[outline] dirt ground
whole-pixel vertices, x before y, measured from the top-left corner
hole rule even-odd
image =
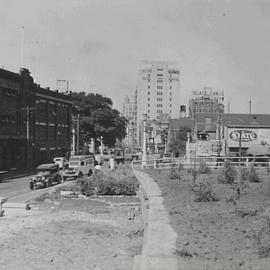
[[[197,175],[197,182],[209,182],[212,186],[215,193],[219,201],[215,202],[195,202],[195,194],[192,188],[192,176],[184,172],[179,182],[179,179],[170,179],[170,170],[149,170],[148,172],[157,182],[162,191],[166,207],[169,213],[172,226],[178,236],[175,253],[179,259],[179,267],[183,261],[192,269],[270,269],[270,176],[266,175],[260,178],[264,181],[257,183],[245,182],[241,189],[240,197],[237,201],[236,190],[234,186],[226,184],[217,184],[217,177],[218,173],[214,171],[209,175]]]
[[[31,205],[31,211],[7,209],[6,216],[0,218],[0,247],[1,251],[0,262],[0,269],[23,270],[33,269],[37,270],[46,269],[117,269],[122,270],[132,269],[133,260],[134,256],[140,253],[141,249],[143,233],[142,221],[139,206],[139,199],[135,197],[104,198],[100,198],[93,199],[63,199],[56,201],[38,202]],[[135,209],[135,216],[134,220],[129,220],[131,208]]]

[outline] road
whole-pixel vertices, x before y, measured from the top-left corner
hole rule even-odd
[[[45,188],[41,189],[30,190],[29,188],[29,184],[28,182],[31,177],[32,176],[26,176],[28,177],[23,177],[11,179],[7,180],[3,182],[0,182],[0,197],[4,197],[8,198],[8,202],[20,202],[22,203],[32,199],[41,195],[46,192],[55,187],[51,187],[44,189]]]

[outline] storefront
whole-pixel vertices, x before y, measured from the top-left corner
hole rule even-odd
[[[237,156],[241,153],[241,155],[246,155],[247,151],[250,147],[254,148],[254,146],[259,145],[263,145],[268,146],[268,144],[270,148],[270,126],[268,127],[246,127],[242,126],[235,127],[226,126],[224,127],[225,149],[226,155]]]

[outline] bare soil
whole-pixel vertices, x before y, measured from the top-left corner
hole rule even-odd
[[[266,174],[261,177],[262,182],[258,183],[244,182],[241,187],[239,200],[237,200],[237,194],[235,185],[224,184],[220,184],[216,181],[219,173],[216,169],[209,175],[198,175],[196,180],[199,182],[206,182],[210,183],[219,201],[215,202],[196,202],[191,175],[186,172],[182,174],[181,179],[170,179],[170,170],[148,170],[148,172],[156,181],[162,191],[165,205],[170,215],[170,220],[173,228],[177,234],[177,240],[175,253],[179,259],[179,268],[185,261],[185,266],[189,265],[189,269],[270,269],[270,176]]]
[[[1,251],[0,262],[0,269],[23,270],[34,269],[38,270],[45,269],[117,269],[122,270],[132,269],[134,255],[140,254],[143,234],[142,220],[139,205],[139,199],[135,197],[107,198],[85,199],[63,199],[55,201],[46,202],[36,202],[30,211],[6,209],[6,216],[0,218],[0,247]],[[134,220],[129,220],[131,209],[136,207]]]

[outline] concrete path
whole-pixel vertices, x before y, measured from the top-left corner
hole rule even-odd
[[[169,216],[163,204],[162,194],[158,186],[150,176],[140,171],[134,170],[134,174],[140,183],[148,198],[149,204],[149,209],[148,214],[145,218],[147,219],[145,223],[146,225],[144,233],[144,240],[142,254],[136,257],[134,261],[134,270],[174,270],[178,269],[177,263],[177,259],[173,252],[175,248],[176,240],[177,236],[170,225]]]

